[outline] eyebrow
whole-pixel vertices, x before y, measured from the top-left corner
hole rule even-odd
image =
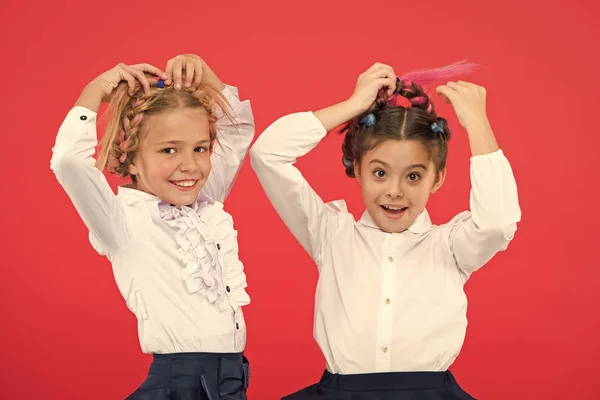
[[[385,167],[388,168],[390,167],[389,164],[385,163],[385,162],[378,159],[374,159],[369,162],[369,165],[373,163],[377,163],[381,164]]]
[[[420,168],[426,170],[427,170],[427,167],[423,164],[413,164],[406,168],[407,169],[413,169]]]
[[[156,145],[158,146],[170,144],[171,145],[176,145],[184,143],[183,141],[177,140],[169,140],[171,141],[166,141],[158,142]],[[209,143],[210,141],[205,139],[196,143],[197,144],[202,144]]]
[[[404,169],[407,170],[419,168],[426,170],[428,170],[427,169],[426,165],[422,164],[413,164]],[[390,168],[389,164],[388,164],[381,160],[377,159],[374,159],[369,162],[369,165],[373,163],[378,163],[382,165],[387,168]]]

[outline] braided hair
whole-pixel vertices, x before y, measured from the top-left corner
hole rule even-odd
[[[426,83],[443,78],[448,78],[459,73],[469,72],[473,68],[472,64],[457,63],[434,70],[422,71],[408,74],[401,78],[396,78],[396,87],[392,95],[388,96],[387,92],[388,88],[382,88],[379,93],[372,109],[345,124],[341,131],[345,136],[342,146],[343,155],[342,160],[347,177],[355,178],[354,163],[360,164],[364,154],[386,140],[417,140],[428,148],[437,171],[444,169],[446,165],[448,147],[447,143],[451,137],[451,133],[445,118],[437,116],[434,105],[429,96],[418,82]],[[401,97],[409,101],[410,106],[406,107],[398,104]]]
[[[209,117],[209,123],[211,146],[216,137],[216,122],[220,111],[227,115],[227,100],[215,89],[204,84],[191,88],[174,89],[171,85],[166,87],[157,79],[149,80],[152,87],[149,93],[145,94],[143,88],[138,82],[133,95],[129,96],[127,84],[121,83],[111,99],[111,107],[112,111],[105,134],[101,142],[101,149],[96,165],[101,170],[105,168],[110,172],[122,177],[129,176],[134,184],[137,178],[129,173],[129,169],[141,145],[141,135],[149,116],[181,108],[199,109],[206,112]]]

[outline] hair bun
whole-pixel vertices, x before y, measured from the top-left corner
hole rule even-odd
[[[349,177],[353,178],[355,177],[354,172],[354,164],[352,160],[345,155],[342,158],[342,162],[345,168],[346,175]]]

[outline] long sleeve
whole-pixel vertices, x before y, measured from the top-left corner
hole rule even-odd
[[[326,205],[310,186],[301,173],[294,165],[296,159],[308,153],[324,138],[327,132],[319,120],[310,111],[288,115],[277,120],[262,133],[250,150],[251,164],[266,194],[274,208],[287,227],[318,265],[321,248],[331,227],[330,223],[338,212],[334,205]]]
[[[512,169],[502,149],[490,154],[472,157],[470,170],[472,187],[470,197],[470,212],[461,213],[450,222],[450,246],[459,268],[468,275],[487,263],[495,254],[506,249],[515,234],[521,215],[516,184]]]
[[[228,117],[221,115],[217,123],[217,140],[211,158],[211,172],[202,190],[203,193],[215,201],[224,202],[231,189],[244,160],[255,133],[254,118],[249,100],[240,102],[237,88],[230,86],[226,86],[222,93],[231,104],[232,122]]]
[[[50,166],[58,181],[69,197],[83,221],[92,234],[109,252],[113,252],[126,245],[129,239],[125,214],[118,204],[115,195],[102,172],[94,167],[95,161],[93,157],[97,143],[96,124],[96,113],[84,107],[77,106],[70,110],[59,129],[52,152]]]

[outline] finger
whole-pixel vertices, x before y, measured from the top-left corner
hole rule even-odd
[[[464,88],[470,89],[472,91],[476,91],[481,87],[473,83],[464,81],[459,81],[456,83]]]
[[[385,76],[394,76],[395,78],[395,73],[392,67],[382,64],[379,66],[380,67],[375,69],[371,72],[368,74],[375,74],[381,76],[382,73]]]
[[[129,72],[140,82],[144,90],[144,93],[148,94],[150,91],[150,86],[148,81],[147,78],[142,70],[137,69],[133,68],[129,68]]]
[[[465,87],[455,82],[449,82],[445,85],[448,87],[454,90],[455,91],[460,91],[460,90]]]
[[[392,83],[388,86],[388,90],[387,92],[388,96],[392,96],[395,92],[397,88],[396,85],[396,79],[394,78]]]
[[[173,76],[173,82],[176,89],[180,89],[181,87],[181,80],[183,65],[183,58],[179,56],[177,57],[176,57],[174,62],[173,69],[172,78]]]
[[[360,75],[368,75],[374,72],[382,69],[386,67],[390,68],[392,68],[381,63],[376,63],[374,64],[362,74]]]
[[[364,78],[371,80],[386,79],[387,84],[384,86],[388,88],[387,92],[389,97],[393,94],[396,89],[396,77],[395,73],[391,70],[387,68],[383,68],[373,72]]]
[[[443,95],[446,102],[447,103],[452,103],[458,94],[458,92],[447,85],[441,85],[436,88],[436,93],[439,95]]]
[[[167,77],[166,73],[161,70],[158,68],[150,64],[146,63],[141,63],[143,64],[138,64],[131,66],[131,67],[148,73],[164,79]]]
[[[369,73],[365,75],[365,78],[373,79],[389,77],[393,77],[395,80],[396,76],[392,68],[381,68],[372,71]]]
[[[388,79],[390,80],[390,84],[386,86],[388,87],[387,95],[388,93],[388,96],[392,96],[396,90],[397,88],[397,78],[394,72],[392,70],[389,76],[388,74]]]
[[[393,71],[393,68],[390,66],[389,65],[377,62],[370,68],[374,70],[385,68],[383,69],[388,69]]]
[[[203,75],[203,65],[201,60],[198,60],[195,65],[195,71],[194,78],[193,82],[194,86],[198,86],[201,83]]]
[[[134,76],[130,74],[127,70],[123,69],[120,73],[120,76],[123,78],[121,79],[127,81],[128,87],[128,92],[129,96],[132,96],[135,90],[136,80]]]
[[[185,63],[185,79],[184,84],[186,87],[190,87],[193,78],[195,73],[197,72],[195,67],[197,67],[192,59],[188,59]]]
[[[388,78],[379,78],[375,80],[375,82],[378,90],[383,89],[381,88],[387,87],[389,93],[389,88],[391,87],[395,87],[395,77],[394,79]]]
[[[171,59],[167,62],[166,71],[167,78],[164,84],[171,85],[173,81],[172,79],[172,75],[174,63],[174,59]]]

